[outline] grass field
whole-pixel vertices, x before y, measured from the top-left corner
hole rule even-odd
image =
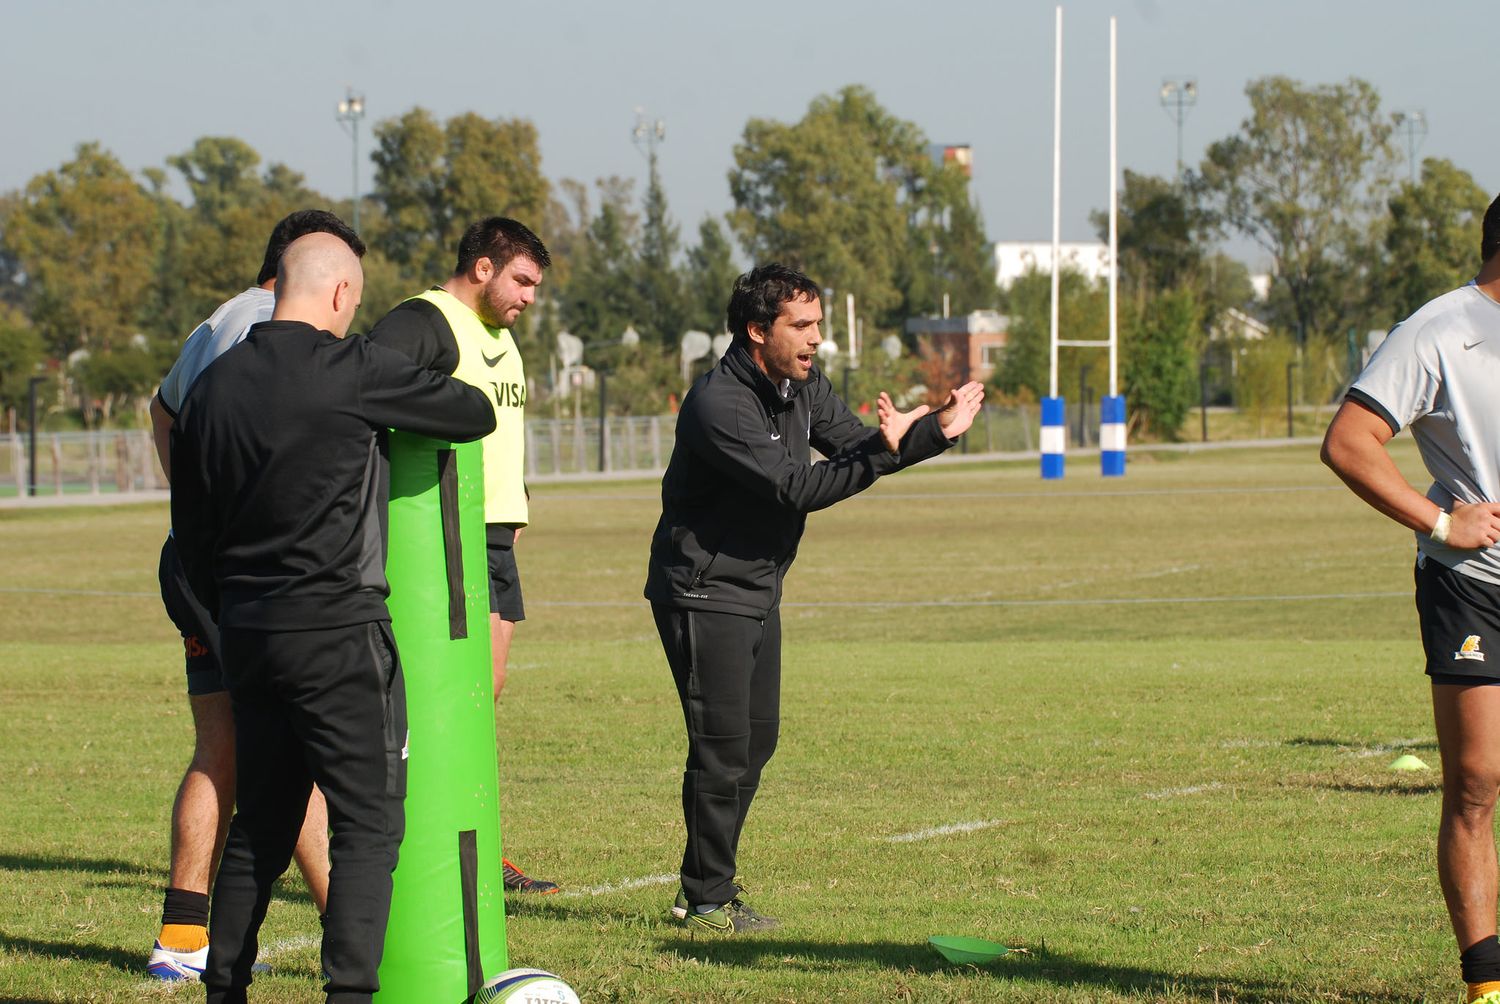
[[[506,852],[533,872],[565,883],[564,895],[509,904],[510,960],[562,973],[587,1001],[1452,1001],[1460,984],[1433,866],[1438,777],[1387,769],[1402,751],[1438,764],[1410,597],[1411,538],[1356,502],[1305,448],[1134,456],[1128,478],[1105,481],[1081,458],[1063,483],[1041,483],[1033,465],[929,465],[884,481],[866,495],[814,516],[786,589],[783,732],[740,851],[751,903],[784,921],[779,932],[730,940],[695,939],[666,922],[680,844],[681,716],[641,593],[647,541],[658,511],[654,483],[541,487],[520,553],[530,618],[518,631],[500,736]],[[200,1000],[201,989],[151,986],[142,972],[160,910],[170,800],[191,744],[178,645],[155,596],[154,562],[167,521],[166,507],[0,511],[0,1001]],[[269,915],[263,940],[275,972],[251,993],[265,1002],[318,1001],[317,920],[299,881],[288,878]],[[982,968],[947,965],[924,944],[932,934],[977,935],[1026,949]],[[1408,439],[1397,453],[1412,480],[1424,483]]]

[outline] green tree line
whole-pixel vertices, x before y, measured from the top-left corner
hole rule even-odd
[[[621,411],[662,411],[684,389],[676,351],[684,331],[720,332],[739,251],[756,261],[777,256],[801,266],[840,293],[854,291],[876,324],[898,331],[903,317],[949,292],[965,309],[994,305],[995,295],[982,223],[963,173],[934,163],[918,127],[891,117],[863,87],[815,100],[803,120],[791,125],[760,120],[748,122],[729,180],[737,208],[726,217],[699,220],[689,244],[672,216],[653,153],[644,194],[625,178],[551,182],[544,173],[537,129],[525,119],[487,119],[471,112],[443,121],[418,107],[374,127],[374,186],[361,202],[361,232],[367,244],[365,303],[355,329],[368,328],[395,302],[449,276],[458,236],[470,221],[495,213],[519,218],[535,229],[552,248],[555,264],[517,332],[535,375],[545,381],[554,335],[564,329],[585,340],[587,364],[610,369],[613,401]],[[189,330],[221,302],[252,282],[274,221],[297,207],[327,207],[349,219],[351,203],[313,191],[291,166],[265,163],[254,149],[235,137],[206,137],[136,176],[97,143],[81,143],[72,159],[0,200],[0,406],[19,406],[33,373],[49,374],[55,403],[67,376],[83,396],[87,421],[135,421]],[[627,327],[640,336],[634,348],[620,343]]]
[[[447,277],[457,237],[469,221],[496,213],[523,219],[548,242],[555,264],[516,332],[545,401],[554,336],[565,329],[585,341],[587,364],[609,371],[613,408],[658,414],[684,388],[676,347],[685,330],[720,333],[730,284],[744,262],[778,259],[803,268],[832,291],[834,304],[855,293],[864,330],[865,374],[891,374],[889,359],[868,349],[949,298],[955,314],[996,307],[1010,314],[1009,342],[992,383],[1002,399],[1032,399],[1046,392],[1051,277],[1037,272],[997,289],[989,239],[965,174],[932,158],[922,129],[889,113],[867,88],[853,86],[814,99],[795,123],[755,118],[744,125],[726,180],[733,209],[684,229],[672,215],[653,150],[643,192],[630,179],[548,180],[533,123],[466,113],[443,121],[418,107],[374,127],[374,186],[360,203],[367,281],[359,330],[403,298]],[[1373,87],[1359,80],[1320,86],[1269,76],[1246,86],[1251,114],[1180,180],[1124,172],[1119,223],[1121,379],[1135,429],[1175,436],[1207,372],[1216,394],[1250,407],[1274,407],[1278,368],[1293,365],[1304,400],[1326,400],[1350,374],[1351,346],[1474,272],[1486,194],[1468,173],[1445,160],[1427,159],[1418,178],[1399,178],[1390,122]],[[311,190],[301,174],[232,137],[208,137],[136,175],[96,143],[82,143],[71,160],[0,197],[0,407],[20,405],[32,375],[46,374],[54,406],[83,407],[87,421],[135,421],[186,334],[221,301],[252,282],[270,227],[292,209],[318,205],[351,217],[351,203]],[[1061,325],[1066,338],[1103,338],[1110,322],[1105,287],[1070,272],[1062,277]],[[1063,349],[1059,366],[1063,392],[1107,393],[1107,369],[1098,350]],[[1269,296],[1255,298],[1246,266],[1217,250],[1229,239],[1251,242],[1272,262]]]

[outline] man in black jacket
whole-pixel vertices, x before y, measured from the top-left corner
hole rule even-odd
[[[833,393],[827,378],[814,365],[822,314],[818,285],[799,271],[770,263],[739,277],[727,309],[733,344],[716,367],[693,384],[678,416],[675,445],[662,485],[663,512],[652,540],[646,589],[684,713],[689,743],[682,793],[687,836],[674,915],[690,928],[726,932],[766,929],[777,923],[742,903],[735,880],[737,844],[763,768],[773,754],[778,735],[780,672],[780,604],[783,578],[794,558],[807,515],[868,488],[876,479],[941,453],[968,429],[982,402],[983,386],[973,382],[957,389],[939,412],[929,416],[927,406],[900,413],[884,392],[878,399],[879,429],[866,428]],[[811,464],[813,447],[828,459]]]
[[[220,624],[225,675],[235,720],[238,800],[214,888],[205,983],[209,1004],[244,1001],[272,884],[288,865],[313,781],[323,790],[329,811],[331,868],[322,957],[329,1002],[368,1002],[375,991],[404,816],[406,737],[404,689],[385,602],[389,590],[384,574],[388,478],[382,448],[387,427],[448,440],[474,440],[494,428],[493,411],[483,393],[360,338],[344,339],[363,290],[359,260],[343,241],[331,234],[312,234],[292,242],[279,265],[274,314],[207,368],[189,392],[172,431],[172,516],[189,585]]]

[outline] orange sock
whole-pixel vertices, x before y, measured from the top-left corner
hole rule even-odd
[[[163,948],[181,952],[194,952],[208,945],[207,928],[201,925],[164,924],[157,939]]]
[[[1467,984],[1467,1002],[1474,1002],[1487,993],[1500,991],[1500,981],[1487,981],[1485,982]]]

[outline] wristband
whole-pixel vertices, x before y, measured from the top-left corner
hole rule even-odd
[[[1447,511],[1440,511],[1435,524],[1429,534],[1430,538],[1439,544],[1446,544],[1451,529],[1452,517]]]

